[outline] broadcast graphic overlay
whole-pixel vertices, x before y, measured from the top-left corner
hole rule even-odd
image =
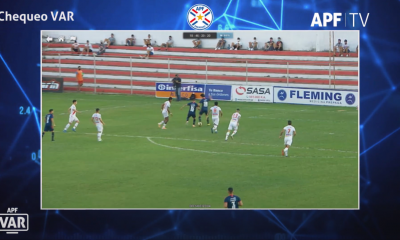
[[[395,224],[399,206],[397,140],[399,136],[398,73],[399,47],[397,43],[400,5],[399,1],[238,1],[234,0],[194,2],[181,1],[163,2],[124,1],[120,3],[87,0],[84,5],[78,1],[25,1],[0,3],[0,28],[3,34],[0,40],[0,73],[2,77],[0,147],[1,213],[14,216],[1,215],[1,239],[233,239],[398,239]],[[119,186],[129,183],[138,190],[143,175],[157,176],[141,190],[152,187],[153,195],[145,199],[136,199],[131,208],[138,208],[137,202],[155,203],[164,200],[159,183],[173,185],[188,183],[190,190],[181,190],[192,200],[186,208],[223,208],[230,186],[243,203],[238,209],[222,211],[158,210],[120,211],[42,209],[42,186],[49,180],[41,177],[41,167],[45,173],[48,158],[53,157],[53,180],[57,175],[62,179],[47,200],[60,199],[64,190],[83,193],[94,191],[115,194],[113,199],[93,198],[91,204],[122,202],[126,191]],[[331,156],[332,150],[351,151],[333,153],[343,157],[359,154],[359,187],[354,210],[245,210],[256,204],[275,201],[281,197],[277,192],[285,182],[294,189],[285,191],[301,197],[309,190],[298,186],[314,186],[322,181],[307,185],[303,171],[283,171],[295,167],[299,170],[315,169],[312,174],[321,176],[318,180],[330,181],[321,188],[335,200],[348,204],[347,198],[340,198],[353,190],[346,182],[353,177],[334,167],[348,162],[346,158],[335,161],[320,156]],[[189,106],[179,110],[189,100],[171,101],[172,114],[165,130],[158,129],[155,123],[162,121],[161,106],[169,98],[155,98],[156,83],[171,83],[173,71],[164,71],[177,65],[190,65],[190,74],[179,74],[183,84],[204,84],[205,95],[216,100],[223,112],[217,134],[211,132],[203,113],[202,128],[198,126],[198,110],[194,129],[191,120],[185,125]],[[350,56],[329,56],[329,50],[322,50],[315,35],[302,44],[306,49],[300,52],[318,53],[323,56],[309,56],[313,69],[289,65],[280,59],[286,56],[291,42],[302,41],[302,36],[282,37],[287,30],[303,32],[322,30],[332,33],[322,42],[333,48],[341,40],[350,46]],[[260,146],[280,153],[283,143],[278,134],[290,119],[297,132],[287,156],[274,163],[266,156],[244,156]],[[193,29],[188,22],[188,11],[198,3],[212,8],[213,20],[207,31],[217,33],[214,39],[200,38],[204,31]],[[91,42],[92,50],[87,58],[82,49],[91,36],[76,39],[82,53],[71,53],[72,41],[80,32],[47,36],[42,32],[53,30],[105,31]],[[253,89],[269,88],[273,103],[232,101],[233,85],[245,88],[241,95],[256,94]],[[182,54],[173,48],[193,49],[197,33],[203,44],[192,53],[198,64],[180,64],[183,59],[168,62],[165,56],[176,57]],[[77,107],[80,122],[74,133],[71,125],[64,136],[63,130],[68,122],[68,109],[75,98],[78,102]],[[248,50],[255,37],[261,48],[272,36],[275,43],[281,36],[283,51]],[[238,107],[242,116],[238,130],[232,139],[224,140],[230,118]],[[124,145],[123,149],[109,157],[106,171],[91,155],[103,150],[111,150]],[[46,132],[42,140],[43,119],[54,108],[55,140],[51,146],[51,132]],[[115,33],[116,45],[108,47],[100,58],[110,58],[104,64],[92,55],[98,51],[100,42],[110,38],[110,33]],[[176,150],[180,155],[163,163],[146,161],[156,148],[163,149],[162,157]],[[90,119],[98,107],[105,123],[101,142],[97,142],[97,129]],[[155,53],[147,59],[144,39],[154,30],[166,31],[162,37],[151,38]],[[340,144],[357,141],[359,136],[358,150],[317,146],[341,138]],[[61,74],[64,92],[43,92],[47,99],[41,99],[43,86],[42,77],[51,77],[47,88],[56,87]],[[245,164],[237,166],[226,160],[224,167],[217,169],[218,155],[241,156]],[[243,59],[234,63],[209,62],[211,58],[221,58],[231,54],[246,55],[247,65]],[[262,174],[271,192],[244,186]],[[170,50],[157,50],[160,45],[167,42],[171,30],[181,31]],[[257,52],[261,56],[275,56],[263,63],[262,72],[257,72],[252,57]],[[217,188],[214,181],[192,181],[208,174],[212,177],[229,170],[229,178],[220,177]],[[247,164],[256,164],[260,167],[240,183],[235,183],[230,179],[243,178],[242,171],[249,171]],[[314,159],[290,158],[308,152],[319,152],[317,165],[309,165]],[[350,88],[323,88],[324,101],[311,84],[329,85],[337,87],[342,83]],[[344,30],[360,31],[358,42],[337,34]],[[76,59],[81,61],[83,84],[78,94]],[[327,128],[314,135],[303,124],[311,126],[323,123]],[[136,39],[135,47],[118,52],[132,34]],[[193,155],[217,155],[213,158],[206,157],[194,167],[190,161]],[[342,103],[343,107],[310,105],[310,101]],[[351,122],[349,131],[355,131],[355,140],[339,131]],[[193,35],[182,48],[176,41],[184,37],[182,31]],[[63,49],[41,60],[42,53],[54,47]],[[210,148],[204,148],[202,140],[211,136],[216,143]],[[129,134],[132,130],[141,133],[155,129],[160,136]],[[164,178],[162,169],[178,170],[173,178]],[[138,145],[147,146],[131,156],[126,151]],[[332,175],[342,176],[336,180],[325,178],[321,166]],[[267,171],[282,163],[284,168],[279,174]],[[229,50],[239,37],[244,48]],[[276,103],[278,95],[284,100],[308,103]],[[77,152],[88,157],[79,163],[74,157]],[[65,198],[63,206],[76,204],[72,198]],[[198,166],[198,176],[184,170]],[[266,199],[251,197],[248,192],[257,192]],[[111,59],[116,53],[124,56],[124,61]],[[254,145],[239,144],[248,142],[255,137],[259,139]],[[224,48],[216,46],[223,35],[225,40]],[[257,82],[273,79],[273,83],[264,86]],[[250,30],[262,31],[265,35],[255,36]],[[170,133],[185,135],[174,140]],[[295,77],[305,70],[307,78]],[[358,56],[359,62],[353,63],[351,55]],[[326,186],[336,187],[337,191],[327,191]],[[315,144],[307,147],[307,136]],[[241,152],[242,147],[226,147],[230,145],[245,146],[245,151]],[[153,165],[151,174],[143,168]],[[204,151],[189,154],[187,149]],[[234,31],[250,31],[239,36]],[[310,197],[309,202],[324,202]],[[29,215],[25,222],[17,218]],[[106,100],[98,99],[101,95],[109,96]],[[109,178],[119,176],[118,183]],[[235,82],[229,86],[221,81]],[[276,30],[280,33],[274,36],[271,30]],[[162,192],[175,191],[169,187]],[[145,57],[132,59],[136,54]],[[360,68],[354,76],[354,67]],[[149,65],[157,70],[148,71]],[[345,91],[338,96],[335,91]],[[112,78],[96,78],[100,75]],[[60,47],[54,44],[69,44]],[[358,132],[352,125],[359,126]],[[321,112],[315,108],[327,109]],[[352,118],[359,115],[358,121]]]

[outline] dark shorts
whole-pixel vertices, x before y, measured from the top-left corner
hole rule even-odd
[[[51,132],[55,130],[53,129],[52,125],[46,124],[44,130],[46,132],[51,131]]]
[[[206,114],[207,116],[208,110],[209,109],[204,108],[203,110],[202,108],[199,114],[199,115]]]
[[[194,117],[192,118],[196,118],[196,114],[194,113],[189,112],[187,116],[187,118]]]
[[[92,49],[89,49],[89,52],[93,52]]]
[[[78,49],[73,48],[74,53],[75,52],[78,52]]]

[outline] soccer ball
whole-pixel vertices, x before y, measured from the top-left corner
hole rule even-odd
[[[199,122],[198,125],[200,128],[202,126],[202,122]]]

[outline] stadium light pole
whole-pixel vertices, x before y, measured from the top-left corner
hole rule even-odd
[[[94,55],[93,54],[93,58],[94,70],[94,82],[95,86],[94,89],[94,93],[98,92],[96,90],[97,87],[96,84],[96,59]]]
[[[287,62],[287,86],[288,88],[289,80],[289,62]]]
[[[171,79],[170,76],[170,58],[168,58],[168,80]]]
[[[59,60],[59,75],[61,78],[61,60],[60,53],[58,54]]]
[[[131,80],[130,78],[131,82],[130,80],[131,84],[131,96],[133,93],[133,87],[132,83],[133,85],[132,78],[132,57],[130,57],[130,70]]]
[[[248,60],[246,60],[246,85],[248,85]]]
[[[206,86],[208,82],[208,62],[206,58]]]

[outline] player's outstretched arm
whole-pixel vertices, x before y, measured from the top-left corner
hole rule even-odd
[[[243,206],[243,204],[242,200],[238,202],[239,206]]]
[[[280,133],[279,139],[280,138],[281,138],[284,131],[284,129],[282,129]]]
[[[161,106],[161,110],[163,110],[164,106],[164,102]]]
[[[94,117],[91,118],[93,124],[95,125]]]
[[[105,125],[105,123],[101,118],[99,119],[102,124]]]
[[[226,202],[224,202],[224,208],[227,208],[228,207],[228,203]]]
[[[293,137],[296,136],[296,131],[293,131]]]
[[[52,123],[52,126],[55,127],[56,126],[55,123],[54,118],[51,119]]]
[[[186,104],[184,105],[179,109],[181,110],[186,106],[188,105]]]

